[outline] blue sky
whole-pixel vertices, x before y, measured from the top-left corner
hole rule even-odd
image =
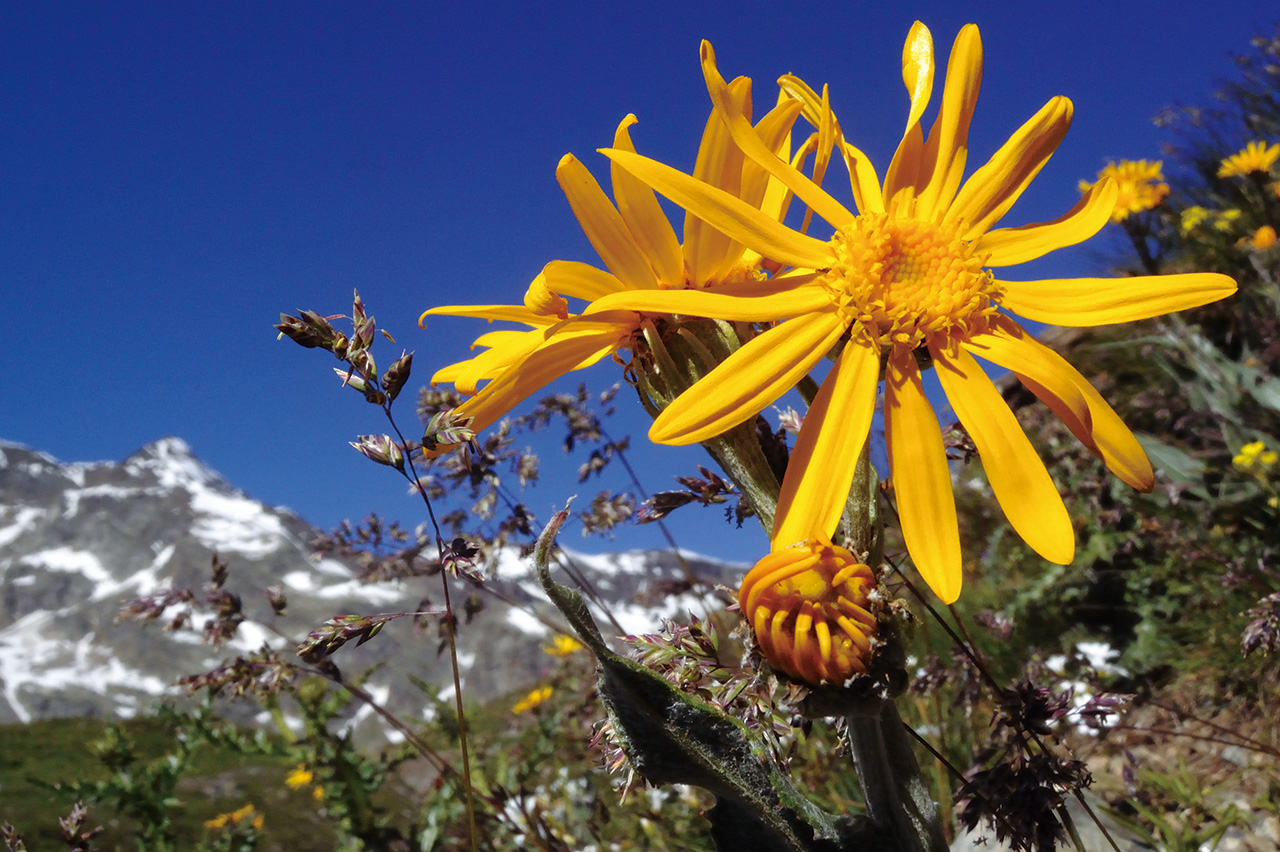
[[[1077,200],[1076,183],[1113,158],[1157,157],[1167,134],[1149,121],[1166,104],[1203,103],[1252,35],[1271,29],[1277,10],[1271,2],[1005,3],[494,3],[490,4],[273,2],[87,4],[17,2],[0,5],[0,282],[10,319],[7,366],[0,381],[0,438],[26,443],[66,460],[118,459],[156,438],[175,434],[252,497],[290,507],[322,527],[374,510],[416,522],[421,514],[393,475],[366,463],[345,444],[354,434],[384,430],[376,411],[336,384],[328,357],[276,340],[272,326],[281,311],[346,312],[357,287],[381,325],[416,354],[415,387],[437,367],[462,358],[483,322],[444,318],[419,332],[415,319],[424,308],[447,302],[518,302],[528,281],[552,258],[596,261],[553,177],[558,158],[571,151],[603,178],[608,169],[593,149],[609,144],[617,122],[630,111],[640,118],[632,134],[640,151],[688,170],[709,107],[698,64],[699,39],[712,39],[725,76],[751,75],[762,103],[778,75],[793,71],[816,86],[826,82],[846,133],[884,169],[907,112],[899,65],[902,40],[916,17],[931,27],[941,59],[964,22],[980,25],[987,63],[972,135],[971,163],[976,166],[1049,97],[1063,93],[1075,101],[1075,124],[1055,157],[1010,214],[1007,224],[1055,218]],[[645,448],[643,413],[624,387],[615,433],[630,432],[648,489],[661,489],[702,459],[698,451]],[[709,511],[688,510],[676,533],[686,546],[746,561],[768,545],[757,528],[729,537]],[[1093,274],[1101,265],[1097,251],[1082,248],[1042,262],[1022,277]],[[528,497],[539,516],[570,493],[596,490],[553,478]],[[640,530],[587,548],[658,545],[657,532]],[[600,389],[618,378],[604,365],[584,376]],[[562,460],[553,448],[543,452],[547,470]]]

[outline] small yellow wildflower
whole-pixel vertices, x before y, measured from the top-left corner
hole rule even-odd
[[[1231,231],[1242,215],[1241,211],[1234,208],[1223,210],[1210,210],[1198,205],[1183,209],[1180,216],[1180,230],[1184,235],[1207,223],[1215,230],[1224,232]]]
[[[1180,217],[1180,230],[1184,233],[1191,231],[1209,219],[1211,213],[1205,208],[1198,205],[1194,205],[1183,210]]]
[[[262,815],[255,814],[255,808],[251,803],[247,803],[240,808],[230,813],[220,814],[208,820],[204,821],[203,825],[208,830],[219,830],[229,827],[233,827],[246,822],[253,829],[261,829],[264,821]]]
[[[559,635],[554,638],[552,645],[543,648],[544,653],[557,657],[566,657],[573,653],[582,649],[583,645],[574,638],[564,635]]]
[[[306,769],[305,765],[300,765],[289,773],[285,780],[285,784],[291,789],[296,790],[300,789],[312,783],[314,776],[312,772]]]
[[[1222,160],[1216,176],[1223,178],[1242,176],[1254,173],[1267,173],[1280,156],[1280,144],[1267,145],[1264,141],[1249,142],[1244,149]]]
[[[1240,451],[1233,459],[1233,465],[1239,469],[1247,471],[1260,469],[1264,471],[1270,470],[1280,459],[1280,454],[1272,450],[1268,450],[1265,443],[1261,441],[1256,441],[1242,447]]]
[[[553,688],[549,686],[545,686],[533,690],[512,707],[512,713],[518,715],[527,712],[536,708],[545,702],[552,694]]]
[[[1098,173],[1096,182],[1079,181],[1080,193],[1087,193],[1108,178],[1113,180],[1117,188],[1116,202],[1109,219],[1114,223],[1118,223],[1130,216],[1156,207],[1168,196],[1170,189],[1162,174],[1162,161],[1140,160],[1136,161],[1122,160],[1118,163],[1110,162]]]
[[[312,796],[314,800],[318,802],[323,801],[326,795],[323,786],[316,785],[312,791]]]
[[[260,814],[255,816],[251,823],[251,827],[256,831],[262,830],[265,822],[263,815]]]
[[[1221,232],[1226,232],[1231,230],[1242,215],[1241,211],[1233,208],[1221,211],[1215,214],[1215,219],[1213,225],[1214,229]]]
[[[1257,251],[1264,251],[1271,248],[1277,243],[1278,239],[1275,228],[1270,225],[1265,225],[1257,229],[1249,241],[1250,246]]]

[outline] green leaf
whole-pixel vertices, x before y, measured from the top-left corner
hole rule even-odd
[[[535,547],[535,564],[542,587],[599,662],[598,689],[614,730],[633,767],[652,784],[684,783],[702,787],[714,793],[718,804],[707,813],[718,850],[751,849],[763,852],[833,852],[844,849],[879,848],[888,840],[872,834],[865,821],[829,815],[803,797],[767,753],[762,743],[742,723],[707,703],[680,690],[652,671],[609,650],[580,593],[551,580],[548,561],[556,533],[568,515],[568,505],[551,519]]]
[[[1194,485],[1202,482],[1205,469],[1205,463],[1186,452],[1162,442],[1151,436],[1140,434],[1136,436],[1155,467],[1171,480],[1180,485]]]

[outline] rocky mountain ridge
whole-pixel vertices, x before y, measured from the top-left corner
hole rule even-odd
[[[181,439],[166,438],[145,446],[122,462],[65,463],[27,447],[0,441],[0,723],[73,715],[124,717],[148,710],[161,696],[175,694],[174,681],[266,644],[282,648],[335,615],[412,611],[425,595],[438,596],[439,578],[372,584],[362,583],[351,566],[332,558],[313,559],[311,543],[318,531],[286,509],[268,507],[240,492],[201,462]],[[534,684],[549,660],[541,651],[559,618],[545,602],[528,562],[506,551],[485,569],[494,588],[515,606],[486,595],[485,608],[458,636],[467,698],[482,702]],[[116,621],[124,603],[171,587],[203,588],[214,550],[230,565],[228,588],[242,595],[247,621],[230,644],[217,648],[200,643],[197,634]],[[362,648],[344,648],[335,660],[353,674],[378,661],[387,663],[366,686],[377,697],[402,713],[422,712],[423,698],[407,681],[408,672],[451,693],[447,656],[438,655],[436,637],[415,632],[409,619],[400,619]],[[634,552],[596,556],[574,555],[575,566],[598,591],[625,632],[656,630],[662,616],[702,611],[698,598],[665,595],[659,608],[636,605],[636,593],[649,583],[680,579],[683,573],[670,552]],[[735,584],[743,568],[686,555],[694,572],[715,582]],[[289,600],[286,618],[275,618],[262,588],[280,586]],[[213,615],[196,610],[193,623]]]

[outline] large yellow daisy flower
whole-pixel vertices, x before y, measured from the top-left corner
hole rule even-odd
[[[431,382],[453,382],[460,393],[472,397],[456,410],[477,433],[491,425],[532,394],[569,371],[586,367],[629,346],[646,321],[644,313],[630,310],[600,311],[588,316],[569,313],[565,296],[591,302],[609,294],[637,291],[681,290],[688,299],[711,295],[687,291],[708,289],[737,295],[766,294],[786,289],[785,276],[770,281],[754,274],[762,258],[693,215],[685,216],[683,240],[678,239],[652,189],[618,166],[611,168],[613,202],[590,173],[573,155],[565,155],[557,168],[556,177],[584,231],[609,271],[580,262],[557,260],[548,264],[530,286],[523,305],[443,306],[424,311],[420,325],[431,315],[465,316],[519,322],[528,329],[495,331],[479,337],[472,346],[485,349],[479,355],[439,370]],[[763,168],[743,155],[715,110],[705,125],[694,174],[739,204],[777,222],[785,215],[790,193]],[[790,154],[790,131],[803,105],[792,97],[782,99],[752,130],[774,156]],[[741,77],[728,86],[726,94],[748,118],[750,109],[750,80]],[[629,129],[637,120],[630,114],[618,125],[613,149],[634,152]],[[796,153],[797,160],[822,149],[815,138]],[[716,301],[703,299],[697,304],[705,308]]]
[[[921,362],[932,361],[953,408],[974,440],[996,497],[1016,531],[1051,562],[1068,563],[1075,553],[1071,520],[1041,460],[974,355],[1015,372],[1115,474],[1138,489],[1152,488],[1152,469],[1138,442],[1106,402],[1077,371],[998,310],[1004,308],[1036,321],[1072,326],[1099,325],[1141,319],[1214,301],[1236,290],[1229,277],[1208,273],[1125,278],[1012,281],[996,278],[991,270],[1024,262],[1091,237],[1106,223],[1115,205],[1115,186],[1109,180],[1094,188],[1070,212],[1052,222],[992,230],[1047,160],[1067,130],[1073,106],[1064,96],[1052,99],[964,183],[968,130],[981,78],[982,52],[977,27],[961,30],[951,54],[940,111],[927,138],[920,122],[932,89],[935,56],[929,31],[917,21],[909,33],[903,53],[903,76],[911,99],[906,130],[882,185],[867,157],[838,134],[838,144],[850,172],[856,214],[766,148],[725,85],[708,42],[702,45],[703,71],[712,100],[745,154],[781,181],[835,230],[826,242],[797,232],[708,184],[627,150],[605,150],[611,160],[738,242],[792,266],[793,290],[763,299],[723,296],[717,317],[779,324],[753,339],[665,410],[650,430],[652,440],[674,444],[697,442],[742,422],[782,395],[829,354],[839,354],[806,416],[785,476],[772,536],[775,549],[801,542],[828,542],[843,511],[860,451],[866,442],[882,377],[889,464],[906,545],[924,579],[944,602],[955,601],[961,589],[961,554],[951,480],[938,420],[923,391]],[[698,305],[679,304],[672,293],[619,293],[597,300],[583,314],[623,309],[697,313]],[[826,106],[794,80],[788,90],[806,100],[806,116],[821,116]]]

